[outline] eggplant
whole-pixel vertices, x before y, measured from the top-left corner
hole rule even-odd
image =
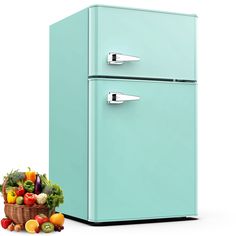
[[[35,189],[34,193],[38,195],[39,194],[42,192],[42,188],[40,176],[38,175],[37,175],[35,183]]]

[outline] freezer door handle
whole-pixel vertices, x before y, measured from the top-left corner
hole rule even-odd
[[[107,60],[108,64],[112,64],[119,65],[124,63],[125,62],[139,61],[141,59],[138,57],[129,55],[121,54],[122,53],[109,52],[108,55]]]
[[[118,92],[109,92],[107,98],[108,103],[111,104],[121,104],[126,101],[132,101],[139,100],[140,98],[139,96],[129,95]]]

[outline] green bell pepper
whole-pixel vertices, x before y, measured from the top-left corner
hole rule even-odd
[[[35,185],[34,184],[31,180],[28,180],[24,182],[24,188],[27,192],[32,193],[34,192]]]

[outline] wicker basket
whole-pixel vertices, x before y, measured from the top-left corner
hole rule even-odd
[[[54,213],[54,211],[50,211],[49,208],[44,205],[40,205],[34,204],[33,206],[19,205],[15,204],[11,204],[7,203],[6,184],[6,180],[5,180],[2,186],[2,190],[4,201],[5,208],[4,206],[5,215],[9,218],[16,224],[25,224],[28,220],[33,219],[34,219],[36,215],[40,214],[44,214],[49,217]]]

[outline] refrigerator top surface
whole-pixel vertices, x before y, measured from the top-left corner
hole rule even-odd
[[[117,9],[132,10],[141,11],[154,12],[166,14],[171,14],[187,16],[192,17],[197,17],[197,15],[193,13],[192,14],[186,13],[171,12],[167,11],[153,10],[149,9],[135,8],[126,7],[118,6],[114,6],[99,4],[94,4],[96,5],[92,5],[87,8],[91,8],[98,7],[113,8]]]

